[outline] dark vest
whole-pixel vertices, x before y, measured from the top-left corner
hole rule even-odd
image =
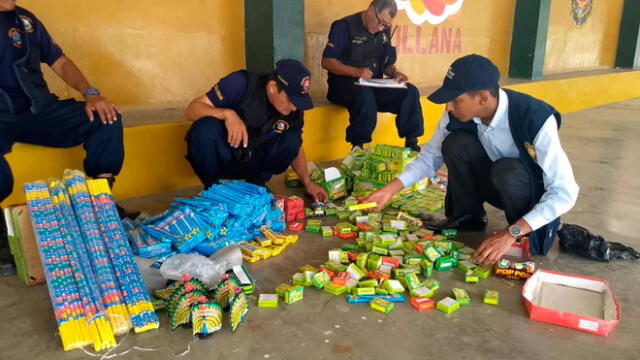
[[[532,188],[532,197],[531,208],[537,204],[545,191],[543,180],[543,171],[536,161],[533,145],[535,138],[549,116],[554,115],[560,129],[561,121],[561,114],[549,104],[525,94],[511,90],[503,89],[507,95],[509,103],[508,113],[509,125],[514,142],[519,152],[519,157],[526,167],[530,176]],[[560,221],[560,217],[529,235],[532,254],[546,254],[554,241]],[[477,137],[477,125],[474,121],[462,122],[449,113],[450,122],[446,127],[448,131],[468,131]]]
[[[26,16],[32,19],[34,27],[41,26],[37,21],[35,16],[24,8],[16,7],[16,25],[22,32],[21,34],[26,51],[24,57],[15,61],[13,65],[13,69],[21,88],[31,101],[31,112],[35,114],[41,112],[59,98],[51,93],[44,79],[41,69],[41,50],[35,36],[36,30],[29,33],[26,30],[20,15]],[[15,111],[7,93],[0,88],[0,112],[5,112],[14,113]]]
[[[391,39],[389,29],[372,34],[367,30],[363,23],[361,13],[355,13],[338,21],[346,21],[348,25],[349,31],[350,46],[348,47],[344,57],[341,62],[346,65],[362,68],[369,68],[373,73],[373,78],[382,78],[384,70],[387,66],[389,60],[385,55],[387,48],[391,46]]]
[[[285,120],[290,126],[297,125],[296,121],[301,121],[299,110],[285,116],[274,110],[268,99],[266,88],[267,83],[269,80],[269,74],[261,74],[245,71],[248,80],[246,93],[239,106],[235,107],[236,112],[246,125],[249,136],[249,145],[253,148],[257,148],[273,136],[277,136],[278,133],[273,133],[274,124],[279,120]]]

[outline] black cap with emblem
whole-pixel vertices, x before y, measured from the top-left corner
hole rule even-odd
[[[277,80],[288,96],[290,101],[300,110],[304,111],[313,108],[313,103],[308,93],[310,86],[310,72],[305,68],[303,64],[296,60],[290,59],[284,59],[286,60],[281,60],[276,63],[276,68],[274,72]]]

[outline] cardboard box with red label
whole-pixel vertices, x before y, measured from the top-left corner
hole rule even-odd
[[[566,274],[543,270],[539,270],[525,282],[522,292],[524,303],[529,313],[530,319],[562,326],[606,337],[610,332],[620,321],[620,307],[616,296],[605,280],[583,276]]]

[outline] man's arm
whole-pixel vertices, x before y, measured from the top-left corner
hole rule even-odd
[[[407,75],[399,71],[395,65],[390,65],[385,69],[384,74],[384,75],[397,81],[398,83],[407,82],[409,78],[408,77]]]
[[[558,133],[556,118],[552,115],[547,120],[534,140],[534,146],[536,150],[537,162],[543,171],[543,180],[545,191],[538,203],[531,210],[515,223],[521,227],[524,235],[536,230],[552,221],[570,210],[574,205],[578,195],[579,187],[575,181],[569,160],[561,145]],[[515,241],[514,237],[509,234],[507,228],[484,241],[474,255],[474,259],[482,264],[493,265]]]
[[[370,69],[366,68],[361,68],[345,65],[340,61],[350,43],[348,24],[344,21],[339,20],[332,24],[328,38],[328,41],[323,52],[321,64],[324,69],[333,74],[347,76],[355,78],[361,77],[369,80],[373,75]]]
[[[347,65],[334,58],[323,58],[321,63],[322,67],[332,74],[339,75],[347,76],[355,78],[359,78],[370,79],[373,75],[372,71],[368,68],[360,68]]]
[[[236,148],[242,143],[245,148],[247,147],[249,138],[245,124],[233,109],[221,108],[214,106],[208,96],[204,95],[193,100],[188,106],[185,112],[185,117],[190,121],[195,121],[204,117],[213,117],[219,119],[224,122],[228,132],[228,142],[232,147]]]
[[[83,95],[90,88],[90,84],[77,66],[70,59],[63,55],[56,60],[51,66],[52,70],[69,85]],[[105,124],[111,124],[117,121],[117,116],[120,112],[117,106],[113,104],[110,100],[100,95],[89,95],[86,99],[85,111],[90,121],[94,121],[93,111],[97,112],[101,120]]]
[[[416,160],[409,164],[404,172],[394,180],[370,195],[364,202],[376,202],[378,211],[399,191],[404,188],[410,186],[426,177],[432,177],[442,165],[443,161],[441,153],[442,143],[448,134],[446,127],[450,121],[447,112],[444,112],[438,125],[432,137],[429,141],[422,149]]]
[[[387,46],[385,52],[385,57],[387,60],[387,66],[384,70],[384,75],[395,80],[399,83],[403,82],[407,82],[409,79],[407,75],[399,71],[395,65],[397,59],[397,55],[395,47],[391,46]]]
[[[305,154],[303,149],[301,145],[298,154],[291,164],[294,171],[298,176],[300,180],[305,188],[306,192],[313,198],[314,202],[325,202],[328,196],[324,188],[319,185],[314,183],[311,179],[307,166],[307,162]]]

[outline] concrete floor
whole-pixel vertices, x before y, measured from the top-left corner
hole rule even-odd
[[[326,259],[326,250],[340,245],[341,241],[323,239],[317,235],[303,235],[298,243],[288,248],[281,256],[247,266],[256,282],[256,292],[251,297],[252,308],[237,333],[231,334],[227,327],[208,340],[195,340],[186,329],[168,331],[166,316],[161,314],[162,327],[158,330],[138,335],[132,333],[120,339],[120,345],[102,358],[159,359],[179,357],[187,359],[377,359],[393,358],[408,359],[441,358],[466,359],[640,359],[640,313],[637,306],[639,296],[640,262],[597,263],[560,253],[556,244],[548,256],[535,258],[541,268],[603,278],[609,281],[618,298],[622,311],[622,320],[607,338],[529,320],[521,296],[521,283],[491,277],[475,285],[465,285],[459,270],[435,274],[442,284],[435,298],[439,300],[449,294],[451,287],[465,287],[472,295],[472,304],[449,316],[435,310],[420,314],[407,304],[400,304],[388,315],[374,312],[365,305],[348,305],[345,299],[307,288],[303,302],[290,306],[282,304],[276,309],[258,309],[256,294],[274,292],[274,287],[287,280],[297,268],[305,264],[318,265]],[[640,170],[640,98],[566,115],[561,132],[564,147],[570,158],[581,190],[577,205],[563,220],[582,225],[612,241],[618,241],[640,249],[640,215]],[[63,353],[56,331],[47,289],[42,285],[27,289],[13,276],[0,279],[0,335],[0,359],[84,359],[94,357],[79,350]],[[130,200],[122,203],[127,207],[153,213],[164,209],[175,196],[193,196],[199,189],[186,189],[175,193]],[[494,209],[488,209],[490,221],[486,233],[463,233],[460,237],[474,247],[490,232],[505,226],[503,215]],[[495,289],[501,292],[501,305],[497,307],[481,304],[481,294],[486,289]],[[281,177],[270,183],[271,190],[286,193]]]

